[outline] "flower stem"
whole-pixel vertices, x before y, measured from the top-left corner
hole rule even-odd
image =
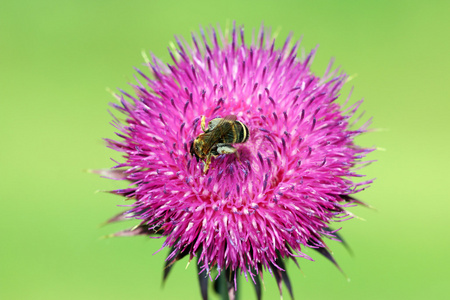
[[[221,300],[237,300],[239,299],[237,289],[239,283],[238,280],[237,276],[236,278],[236,287],[235,285],[234,276],[235,276],[234,272],[230,272],[227,270],[226,272],[222,272],[218,279],[218,292],[221,296]]]

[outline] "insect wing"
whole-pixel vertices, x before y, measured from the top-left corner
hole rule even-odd
[[[211,132],[207,133],[204,135],[205,139],[205,144],[209,146],[208,147],[207,152],[209,152],[212,147],[223,140],[226,135],[232,130],[232,127],[237,118],[236,117],[235,115],[227,115],[217,124]]]

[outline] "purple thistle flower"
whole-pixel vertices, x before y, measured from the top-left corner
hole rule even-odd
[[[143,79],[133,86],[135,96],[122,91],[122,96],[117,96],[122,105],[112,105],[126,116],[125,123],[115,119],[113,123],[118,130],[119,141],[107,140],[109,147],[123,153],[125,161],[103,174],[108,177],[130,181],[130,187],[113,192],[135,201],[128,210],[110,220],[110,222],[131,218],[139,219],[140,225],[114,235],[145,235],[166,237],[163,246],[170,248],[163,277],[167,277],[174,263],[186,256],[197,259],[202,297],[207,298],[207,278],[216,279],[223,272],[228,282],[228,291],[232,299],[237,275],[243,274],[254,282],[259,300],[261,294],[259,279],[265,269],[273,274],[281,291],[281,282],[285,283],[292,297],[292,290],[283,259],[310,258],[301,251],[306,246],[318,251],[338,266],[325,245],[324,237],[341,240],[339,235],[328,227],[330,222],[343,221],[353,216],[345,209],[355,203],[362,203],[351,196],[371,184],[370,180],[356,183],[350,179],[361,176],[354,172],[362,157],[372,150],[359,147],[353,143],[354,137],[366,131],[370,121],[356,130],[351,131],[349,121],[363,101],[360,101],[345,109],[335,102],[348,76],[329,67],[322,78],[313,74],[309,67],[315,53],[315,48],[303,60],[296,57],[299,42],[290,47],[291,35],[280,49],[276,49],[269,31],[263,27],[247,46],[244,42],[244,30],[234,28],[229,36],[213,28],[206,33],[201,29],[201,36],[192,35],[192,45],[177,37],[177,50],[168,50],[174,62],[166,65],[154,56],[148,64],[152,77],[138,70]],[[206,124],[216,118],[221,118],[232,115],[249,129],[249,139],[244,143],[230,143],[237,153],[231,154],[217,154],[210,159],[209,170],[205,171],[205,160],[198,160],[189,152],[194,140],[203,132],[201,124],[202,116],[206,117]],[[217,141],[211,147],[217,150]]]

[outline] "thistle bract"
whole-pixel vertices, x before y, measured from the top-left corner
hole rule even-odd
[[[329,67],[321,78],[309,71],[316,49],[302,58],[297,57],[298,43],[291,43],[290,35],[281,48],[276,48],[268,29],[263,28],[251,37],[251,42],[244,43],[244,28],[234,29],[228,34],[214,28],[192,35],[192,44],[176,37],[176,46],[169,50],[173,62],[166,64],[152,56],[148,61],[146,71],[137,71],[141,76],[133,86],[134,94],[123,93],[117,96],[121,103],[112,105],[126,116],[126,121],[113,120],[120,140],[108,140],[109,147],[123,153],[124,160],[107,173],[110,177],[130,181],[129,187],[114,192],[134,201],[127,211],[110,221],[130,218],[139,219],[139,225],[115,235],[159,235],[165,239],[163,246],[170,249],[164,273],[164,279],[175,262],[186,256],[197,259],[202,295],[206,298],[207,277],[215,280],[217,274],[226,273],[231,296],[237,274],[243,274],[254,282],[260,298],[259,280],[264,270],[270,270],[280,287],[283,280],[292,293],[283,260],[298,257],[310,258],[301,252],[304,247],[313,247],[335,263],[324,243],[324,237],[341,239],[329,226],[330,222],[340,221],[353,217],[345,208],[358,201],[351,196],[363,189],[370,181],[355,183],[356,167],[370,150],[354,145],[353,138],[366,130],[368,123],[351,131],[349,121],[362,101],[348,107],[336,103],[341,88],[348,76]],[[203,115],[207,121],[232,114],[249,129],[249,139],[244,143],[233,145],[238,155],[225,154],[212,157],[208,172],[204,172],[204,161],[197,161],[189,152],[193,140],[202,132],[200,124]]]

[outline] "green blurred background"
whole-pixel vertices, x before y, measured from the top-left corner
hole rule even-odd
[[[450,55],[449,23],[450,5],[447,1],[374,1],[220,1],[8,1],[0,3],[0,113],[1,117],[0,194],[1,204],[0,299],[200,299],[195,266],[184,269],[186,261],[176,265],[165,287],[161,287],[162,266],[167,250],[153,256],[163,242],[142,237],[106,239],[99,238],[135,223],[100,226],[103,221],[121,210],[122,198],[97,191],[122,187],[120,183],[100,178],[83,170],[113,167],[109,158],[121,159],[119,155],[104,146],[102,137],[113,137],[113,127],[109,125],[108,103],[114,100],[107,89],[126,88],[135,73],[133,67],[143,67],[142,50],[151,51],[168,63],[170,59],[166,49],[175,34],[187,37],[201,25],[220,24],[223,28],[233,20],[245,25],[247,34],[262,22],[280,32],[279,41],[293,30],[295,39],[303,36],[302,47],[307,51],[320,44],[312,69],[321,76],[331,56],[350,75],[358,74],[344,89],[344,94],[354,85],[353,102],[365,97],[362,109],[375,119],[372,127],[382,130],[359,137],[358,142],[365,146],[375,145],[386,150],[373,153],[369,158],[380,160],[362,171],[369,176],[378,178],[372,186],[358,197],[376,207],[377,211],[357,207],[351,211],[367,221],[356,219],[343,223],[343,233],[355,253],[353,257],[336,241],[329,244],[350,282],[330,263],[312,251],[307,251],[316,261],[301,261],[302,273],[290,263],[290,273],[297,299],[443,299],[449,296],[450,274],[449,245],[449,129]],[[279,299],[275,282],[267,273],[264,299]],[[254,299],[252,284],[244,284],[240,292],[243,299]]]

